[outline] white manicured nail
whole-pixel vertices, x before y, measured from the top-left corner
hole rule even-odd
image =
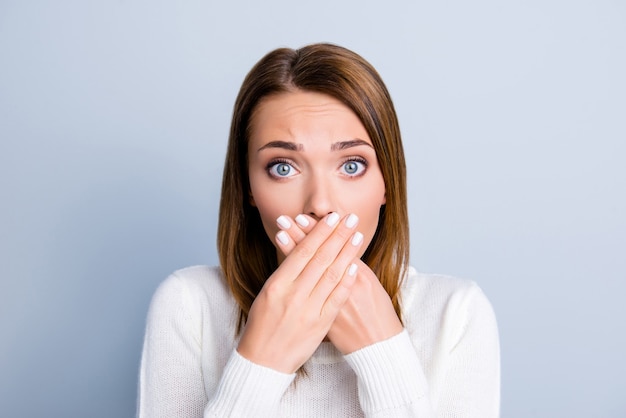
[[[347,219],[346,218],[345,224],[348,228],[352,228],[357,224],[358,220],[358,216],[354,214],[350,214]]]
[[[326,222],[330,227],[335,226],[339,219],[339,215],[335,212],[333,212],[326,218]]]
[[[291,223],[289,221],[286,216],[282,215],[278,217],[276,221],[278,225],[285,229],[289,229],[291,227]]]
[[[348,270],[348,275],[350,276],[354,276],[357,270],[357,266],[354,262],[353,264],[351,264]]]
[[[288,234],[284,231],[279,231],[277,235],[277,238],[283,245],[287,245],[289,242],[289,238]]]
[[[296,216],[295,220],[300,226],[305,227],[309,226],[309,222],[307,218],[304,215],[300,214]]]
[[[363,238],[363,237],[362,233],[358,232],[356,232],[353,237],[351,241],[351,243],[353,246],[357,246],[362,242]]]

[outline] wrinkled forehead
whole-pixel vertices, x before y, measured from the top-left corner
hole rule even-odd
[[[356,113],[341,101],[327,94],[300,90],[289,92],[267,96],[256,105],[249,120],[247,133],[248,141],[257,143],[271,141],[291,141],[304,133],[331,134],[342,136],[333,139],[337,141],[343,141],[351,139],[359,139],[370,144],[372,142],[362,122]]]

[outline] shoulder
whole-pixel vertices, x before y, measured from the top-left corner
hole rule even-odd
[[[456,295],[480,292],[480,289],[474,281],[441,274],[432,274],[419,272],[413,267],[409,267],[402,284],[402,296],[406,303],[407,307],[416,302],[430,300],[431,302],[438,301],[444,301]]]
[[[198,265],[177,270],[171,274],[161,283],[157,289],[156,294],[174,292],[184,288],[193,291],[229,291],[220,268],[215,266]]]
[[[231,298],[229,289],[220,268],[202,265],[198,265],[184,268],[176,271],[169,275],[157,288],[152,299],[151,306],[151,310],[160,309],[165,309],[169,310],[174,309],[196,310],[210,304],[218,306],[228,304]]]
[[[419,322],[422,327],[424,323],[424,318],[428,318],[434,327],[440,327],[446,325],[452,325],[464,328],[472,321],[491,322],[495,327],[495,317],[491,304],[477,283],[471,280],[439,274],[430,274],[418,272],[415,268],[410,267],[402,284],[401,296],[403,310],[407,323]]]

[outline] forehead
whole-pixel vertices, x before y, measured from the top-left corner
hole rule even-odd
[[[321,93],[297,90],[293,92],[288,92],[266,97],[259,102],[255,108],[250,121],[250,141],[277,139],[266,137],[276,135],[284,135],[297,136],[305,132],[328,133],[334,135],[345,135],[357,137],[371,143],[369,135],[358,117],[350,108],[334,97]]]

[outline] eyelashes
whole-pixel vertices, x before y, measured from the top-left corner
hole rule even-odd
[[[271,178],[279,180],[290,178],[300,173],[295,163],[289,159],[281,158],[274,158],[267,163],[265,170]],[[340,174],[349,178],[357,178],[362,176],[366,173],[368,166],[368,162],[365,158],[358,156],[351,156],[343,159],[339,165]]]
[[[277,158],[271,160],[266,166],[266,170],[269,175],[273,178],[282,179],[290,177],[298,173],[294,166],[292,162],[286,159],[281,158]]]
[[[353,178],[359,177],[365,174],[368,166],[368,162],[364,158],[356,156],[352,156],[345,159],[341,165],[341,169],[343,170],[343,174]]]

